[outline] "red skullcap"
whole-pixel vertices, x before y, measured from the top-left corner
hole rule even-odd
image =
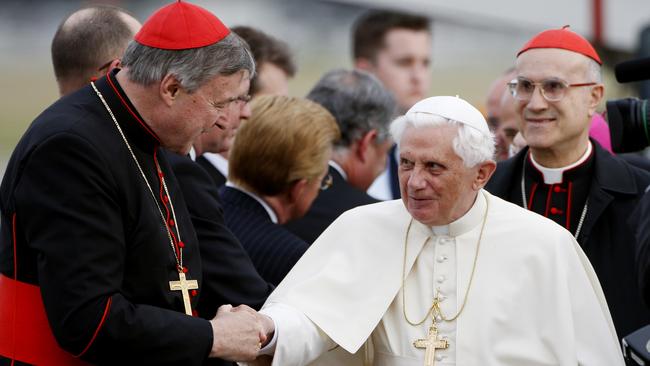
[[[554,48],[563,49],[582,54],[596,61],[597,63],[602,65],[602,62],[594,48],[588,41],[578,34],[570,30],[568,25],[560,29],[547,30],[540,33],[527,42],[517,54],[517,56],[531,49],[540,48]]]
[[[135,35],[134,39],[141,44],[150,47],[169,50],[179,50],[203,47],[216,43],[226,37],[231,32],[214,14],[198,6],[185,2],[179,1],[163,7],[153,14],[144,24],[139,32]]]

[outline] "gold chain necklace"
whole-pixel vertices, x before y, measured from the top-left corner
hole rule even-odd
[[[484,216],[478,240],[472,268],[468,284],[465,293],[463,302],[457,313],[452,318],[447,318],[443,315],[439,304],[440,300],[438,291],[437,290],[431,306],[427,311],[422,319],[418,322],[412,321],[408,316],[406,310],[406,304],[405,300],[406,296],[406,287],[405,283],[406,277],[406,263],[408,248],[408,237],[413,221],[412,217],[410,221],[406,232],[404,244],[405,247],[404,252],[402,279],[402,300],[403,314],[405,319],[410,325],[415,326],[423,324],[429,316],[432,316],[434,326],[436,321],[435,319],[436,313],[443,320],[448,322],[456,320],[463,310],[466,304],[469,292],[475,272],[477,260],[488,213],[489,203],[488,197],[485,197],[486,201],[486,206]],[[427,244],[431,237],[428,237],[423,246]]]
[[[115,117],[100,91],[97,88],[94,82],[91,82],[92,87],[108,112],[124,142],[144,181],[158,210],[167,234],[176,262],[179,273],[183,273],[183,248],[180,246],[177,254],[173,239],[169,228],[168,228],[166,219],[148,180],[127,139]],[[178,241],[182,241],[178,227],[178,222],[175,213],[174,208],[164,177],[160,176],[164,190],[169,200],[171,211],[175,226]],[[162,171],[157,161],[155,161],[157,172],[161,173]]]

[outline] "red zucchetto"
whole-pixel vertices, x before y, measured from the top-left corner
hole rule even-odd
[[[563,27],[564,28],[558,29],[547,30],[538,34],[528,41],[517,54],[517,56],[531,49],[540,48],[554,48],[563,49],[582,54],[596,61],[597,63],[602,65],[602,61],[593,47],[587,40],[578,34],[570,30],[568,25]]]
[[[231,32],[215,15],[203,8],[186,2],[179,1],[162,8],[155,12],[144,24],[134,38],[139,44],[155,48],[170,50],[182,50],[203,47],[216,43],[226,37]]]

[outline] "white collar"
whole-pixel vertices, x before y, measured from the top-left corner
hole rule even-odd
[[[478,194],[473,205],[467,213],[450,224],[430,227],[435,235],[446,235],[454,237],[464,234],[470,231],[482,222],[485,212],[487,201],[482,189]]]
[[[196,159],[196,152],[193,146],[190,149],[190,150],[188,154],[192,161],[195,161]]]
[[[209,162],[225,177],[229,176],[228,175],[228,160],[219,154],[206,152],[202,156]]]
[[[225,185],[232,188],[236,189],[248,195],[257,201],[265,210],[269,216],[269,217],[274,224],[278,224],[278,220],[277,216],[272,207],[267,204],[263,199],[254,193],[248,191],[243,188],[236,185],[230,181],[227,181]]]
[[[575,162],[567,166],[558,168],[547,168],[536,162],[531,152],[530,157],[532,163],[543,175],[544,179],[544,183],[548,185],[561,183],[563,180],[563,173],[584,163],[589,157],[593,149],[592,144],[589,140],[588,145],[586,150],[582,157]]]
[[[336,162],[333,160],[329,160],[328,165],[329,163],[329,166],[336,170],[342,177],[346,182],[348,180],[347,175],[343,168]]]

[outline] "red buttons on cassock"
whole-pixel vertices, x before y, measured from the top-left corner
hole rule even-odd
[[[554,215],[559,215],[563,214],[563,210],[558,209],[554,207],[550,209],[550,213]]]

